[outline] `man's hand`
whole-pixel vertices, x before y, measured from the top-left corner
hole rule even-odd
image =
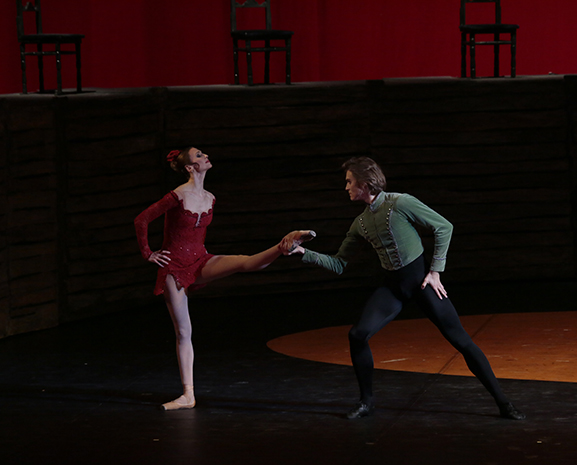
[[[445,289],[440,280],[440,276],[439,272],[430,271],[426,276],[421,286],[422,289],[425,289],[427,285],[430,285],[431,287],[442,301],[443,297],[447,298],[447,293]]]

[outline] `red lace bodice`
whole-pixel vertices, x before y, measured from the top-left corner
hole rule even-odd
[[[174,191],[171,191],[160,200],[139,214],[134,221],[138,243],[143,257],[147,260],[152,253],[148,243],[148,224],[165,213],[163,249],[171,252],[170,256],[171,260],[169,264],[159,268],[154,294],[158,295],[163,293],[167,274],[171,274],[179,285],[187,288],[195,282],[199,275],[202,268],[213,255],[207,253],[204,243],[207,228],[212,220],[212,207],[206,212],[200,214],[191,212],[185,209],[183,203]],[[203,286],[194,286],[198,288]]]

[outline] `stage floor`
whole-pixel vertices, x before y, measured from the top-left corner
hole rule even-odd
[[[465,329],[488,358],[497,378],[570,382],[577,383],[577,311],[549,312],[462,316],[461,321]],[[413,319],[392,322],[372,338],[370,343],[376,369],[463,376],[473,376],[462,357],[443,337],[429,319]],[[277,352],[302,359],[344,365],[351,365],[348,343],[349,325],[308,331],[284,336],[268,342],[268,347]]]
[[[172,327],[161,299],[150,307],[64,325],[58,328],[0,340],[0,390],[1,464],[16,464],[286,464],[574,464],[577,458],[574,442],[577,431],[577,387],[574,381],[525,379],[501,373],[503,389],[528,417],[525,421],[501,420],[491,398],[475,378],[435,367],[427,372],[380,369],[375,372],[377,408],[375,416],[351,422],[342,417],[357,399],[357,388],[351,366],[292,357],[271,350],[266,344],[284,336],[334,328],[346,328],[356,320],[361,302],[370,290],[361,289],[265,296],[197,299],[190,307],[195,329],[197,409],[165,413],[156,407],[180,394]],[[465,323],[480,337],[484,334],[510,348],[530,339],[533,349],[520,349],[528,372],[532,370],[553,346],[560,350],[555,357],[575,354],[575,302],[571,295],[576,283],[484,284],[481,296],[476,285],[448,287]],[[410,335],[421,324],[418,310],[408,307],[396,324]],[[562,321],[563,337],[540,347],[536,337],[555,321]],[[510,337],[505,341],[490,328],[500,320]],[[433,343],[416,336],[411,346],[426,350]],[[574,360],[564,364],[575,372]],[[424,354],[435,355],[434,348]]]

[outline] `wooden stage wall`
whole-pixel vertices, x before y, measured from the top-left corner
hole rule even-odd
[[[349,202],[339,165],[350,156],[371,155],[383,165],[391,191],[410,192],[451,220],[456,228],[443,281],[575,280],[575,109],[577,105],[577,76],[549,76],[511,79],[478,79],[429,78],[248,87],[222,86],[113,90],[58,97],[47,95],[0,95],[0,204],[0,337],[48,327],[63,322],[153,302],[154,266],[141,259],[134,236],[133,219],[139,212],[181,182],[163,160],[169,150],[193,143],[211,156],[214,166],[207,176],[206,187],[217,196],[215,219],[208,232],[207,249],[216,254],[254,253],[273,244],[292,229],[315,229],[319,236],[309,247],[322,252],[335,252],[352,220],[363,206]],[[378,265],[369,250],[362,252],[369,262],[355,263],[342,277],[302,264],[297,257],[283,257],[264,272],[234,276],[213,284],[198,294],[207,296],[283,292],[373,285]],[[162,225],[160,221],[151,230],[153,248],[160,246]]]

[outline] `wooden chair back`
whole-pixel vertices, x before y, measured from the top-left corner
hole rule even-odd
[[[41,0],[16,0],[17,10],[17,33],[19,41],[25,34],[25,14],[35,14],[35,34],[42,34],[42,27],[41,4]]]
[[[237,31],[237,17],[236,10],[240,8],[265,8],[266,30],[271,30],[272,26],[270,4],[270,0],[231,0],[231,31]]]

